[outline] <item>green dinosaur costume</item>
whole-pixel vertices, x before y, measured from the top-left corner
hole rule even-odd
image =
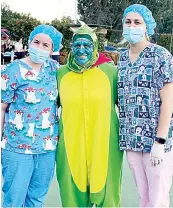
[[[57,178],[59,183],[62,202],[63,207],[88,207],[94,205],[101,207],[120,207],[121,191],[121,179],[123,152],[119,150],[118,139],[119,141],[119,123],[115,108],[115,104],[117,101],[117,69],[113,64],[111,60],[102,54],[98,54],[98,42],[95,33],[87,25],[83,25],[74,32],[73,40],[81,36],[88,35],[93,42],[94,46],[93,56],[90,62],[85,66],[80,66],[75,62],[73,52],[70,53],[67,64],[59,69],[57,74],[60,103],[62,109],[59,127],[59,141],[57,149]]]

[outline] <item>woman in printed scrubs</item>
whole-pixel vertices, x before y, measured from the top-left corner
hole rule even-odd
[[[173,168],[172,142],[173,134],[173,121],[172,117],[173,109],[173,57],[166,49],[158,45],[153,44],[149,42],[149,37],[154,34],[156,23],[150,10],[143,5],[135,4],[130,6],[124,11],[123,20],[123,36],[129,43],[129,48],[121,53],[118,66],[119,71],[118,90],[119,103],[120,123],[120,150],[126,150],[128,162],[138,188],[140,199],[140,207],[169,207],[169,191],[171,187]]]

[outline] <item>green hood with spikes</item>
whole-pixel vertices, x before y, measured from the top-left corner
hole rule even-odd
[[[73,52],[71,51],[68,57],[67,61],[67,65],[69,69],[78,73],[82,73],[83,71],[88,69],[97,61],[98,57],[98,40],[96,35],[93,28],[92,30],[88,25],[84,24],[82,26],[76,29],[70,29],[72,30],[74,34],[72,40],[73,41],[78,38],[86,38],[92,41],[94,45],[94,50],[93,55],[91,59],[86,65],[82,66],[78,65],[75,61]]]

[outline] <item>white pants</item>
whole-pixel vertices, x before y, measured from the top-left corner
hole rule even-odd
[[[140,198],[140,207],[153,207],[158,208],[169,207],[170,200],[169,199],[169,192],[171,188],[173,172],[173,149],[171,152],[165,153],[165,155],[164,159],[162,163],[156,166],[152,166],[150,159],[150,153],[146,153],[130,151],[127,151],[127,159],[131,170],[138,189]]]

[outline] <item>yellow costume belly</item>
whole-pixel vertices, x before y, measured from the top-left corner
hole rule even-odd
[[[101,191],[105,186],[108,169],[109,140],[110,132],[111,96],[111,91],[109,79],[106,74],[97,68],[94,68],[79,74],[72,72],[67,73],[62,79],[60,85],[61,103],[63,107],[62,112],[62,116],[64,135],[64,139],[68,161],[73,179],[76,185],[81,192],[86,192],[88,183],[90,186],[90,192],[95,193]]]

